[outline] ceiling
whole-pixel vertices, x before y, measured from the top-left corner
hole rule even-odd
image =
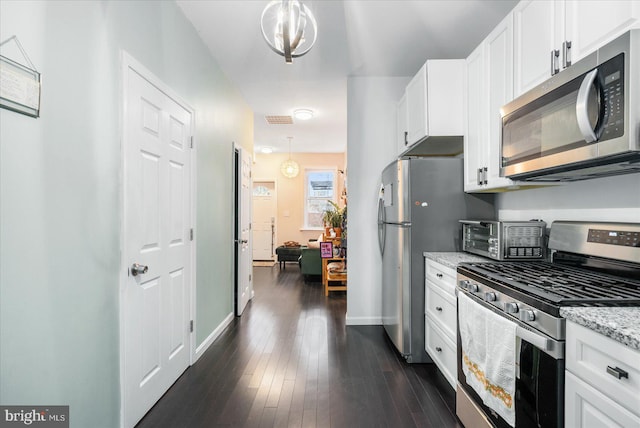
[[[309,53],[286,65],[284,58],[271,51],[262,36],[260,25],[261,14],[268,1],[223,1],[176,0],[179,6],[196,29],[223,71],[237,87],[254,112],[254,146],[256,151],[269,146],[276,152],[289,152],[288,137],[292,137],[291,152],[345,152],[347,143],[347,78],[351,76],[413,76],[427,59],[465,58],[516,4],[518,0],[437,0],[411,1],[307,0],[303,3],[312,10],[318,25],[317,42]],[[268,125],[264,115],[291,115],[296,108],[311,108],[316,114],[310,121],[296,121],[291,125]]]

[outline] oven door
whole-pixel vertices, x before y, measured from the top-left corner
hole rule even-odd
[[[513,320],[519,326],[516,330],[516,375],[515,412],[517,428],[564,427],[564,342],[555,340],[541,333],[532,331],[520,322]],[[494,411],[485,405],[472,387],[467,384],[462,368],[461,336],[458,328],[457,335],[457,363],[458,391],[456,399],[456,413],[466,427],[492,427],[506,428],[511,426]],[[502,312],[472,295],[465,292],[476,303],[504,317]],[[459,293],[464,292],[458,288]]]

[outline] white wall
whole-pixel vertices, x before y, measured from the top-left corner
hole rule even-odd
[[[120,145],[121,89],[120,50],[126,50],[191,105],[196,110],[197,182],[197,344],[201,343],[232,311],[233,292],[231,259],[232,191],[232,140],[252,152],[253,114],[240,95],[224,76],[195,31],[173,1],[0,1],[0,41],[16,34],[43,77],[41,117],[35,119],[0,108],[0,402],[4,405],[70,405],[71,428],[118,426],[120,413],[119,308],[118,300],[121,242],[121,149]]]
[[[347,324],[381,324],[381,261],[377,238],[377,201],[380,183],[379,178],[384,167],[396,158],[396,103],[401,97],[410,77],[350,77],[348,81],[348,158],[347,162],[348,180],[348,264],[349,276],[347,296]]]
[[[555,220],[594,221],[629,222],[640,222],[640,173],[621,176],[595,179],[562,184],[557,186],[504,193],[497,196],[498,215],[500,220],[518,220],[541,219],[547,222],[548,227]]]

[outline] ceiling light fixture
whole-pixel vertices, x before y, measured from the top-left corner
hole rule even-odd
[[[297,109],[295,110],[294,111],[294,117],[299,120],[307,120],[311,119],[314,115],[313,111],[309,109]]]
[[[265,147],[261,148],[261,153],[266,154],[271,154],[273,151],[274,150],[270,147]]]
[[[293,178],[297,176],[299,172],[299,166],[296,162],[291,159],[291,141],[292,137],[287,137],[289,140],[289,158],[281,164],[281,169],[280,167],[281,172],[285,177],[289,178]]]
[[[263,37],[273,51],[285,58],[286,63],[292,63],[292,59],[305,55],[314,46],[317,36],[317,24],[313,15],[309,8],[302,4],[301,0],[274,0],[269,3],[263,11],[261,18],[261,26]],[[312,24],[307,27],[307,23]]]

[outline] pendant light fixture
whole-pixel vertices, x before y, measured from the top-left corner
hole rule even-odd
[[[299,167],[298,163],[291,159],[291,141],[292,137],[287,137],[289,141],[289,158],[281,164],[280,170],[283,175],[288,178],[293,178],[297,176],[299,172]]]
[[[305,55],[314,46],[317,36],[317,24],[311,11],[299,0],[274,0],[269,3],[263,11],[261,18],[261,26],[263,37],[273,51],[285,58],[286,63],[292,64],[292,59]]]

